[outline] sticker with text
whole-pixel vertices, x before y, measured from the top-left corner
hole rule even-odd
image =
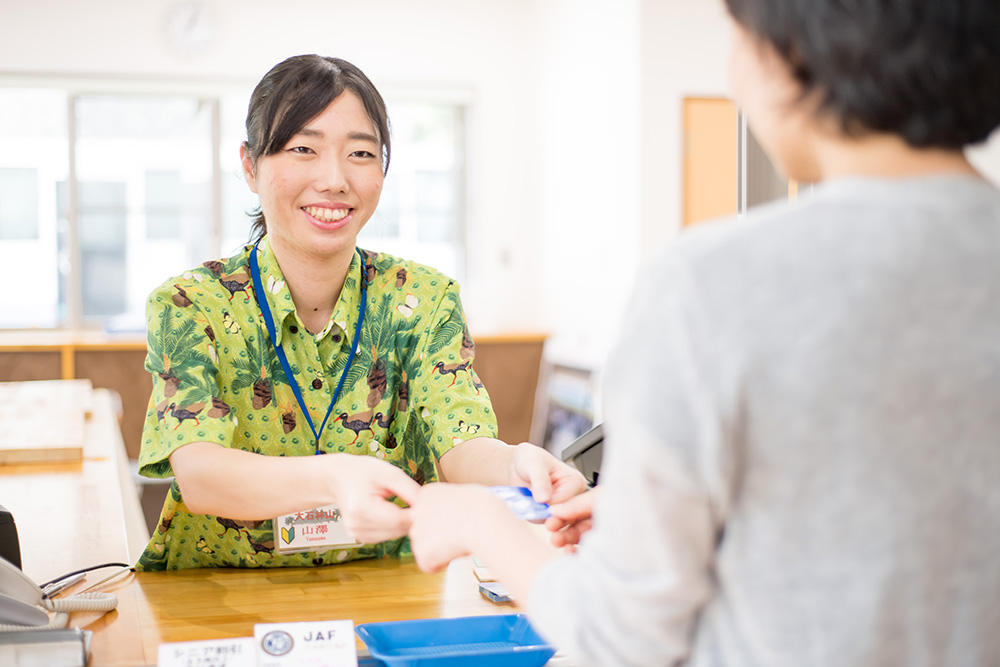
[[[319,508],[282,515],[274,519],[274,542],[279,553],[291,553],[305,551],[320,551],[335,548],[347,548],[360,546],[360,544],[344,527],[340,510],[335,505],[328,505]]]
[[[258,667],[283,667],[293,665],[300,667],[357,667],[357,654],[353,621],[349,620],[254,624],[254,638],[256,643]]]

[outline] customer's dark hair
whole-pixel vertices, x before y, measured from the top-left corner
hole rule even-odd
[[[1000,122],[1000,3],[995,0],[725,0],[730,13],[741,26],[776,49],[803,88],[803,98],[816,94],[821,110],[835,117],[848,135],[857,136],[873,131],[898,134],[911,146],[955,149],[984,140]]]
[[[345,60],[311,54],[291,57],[274,66],[258,83],[251,96],[246,121],[247,140],[244,145],[251,161],[255,166],[259,157],[279,153],[289,140],[345,90],[350,90],[359,96],[373,125],[381,145],[383,171],[387,173],[391,152],[389,123],[385,104],[377,89],[360,69]],[[260,208],[252,212],[251,242],[255,242],[266,233],[266,221]]]

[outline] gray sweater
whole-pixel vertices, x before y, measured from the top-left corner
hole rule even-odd
[[[794,203],[764,208],[741,220],[709,224],[683,234],[644,269],[606,376],[607,436],[596,523],[576,555],[557,559],[537,578],[527,607],[537,628],[581,664],[601,665],[933,666],[1000,664],[1000,192],[972,177],[943,176],[900,181],[848,180],[826,183]]]

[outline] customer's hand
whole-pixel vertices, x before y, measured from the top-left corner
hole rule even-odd
[[[592,528],[593,522],[593,509],[599,493],[596,488],[585,493],[573,497],[565,502],[551,505],[550,510],[552,514],[545,522],[545,527],[552,532],[550,541],[557,547],[575,547],[579,542],[582,535]]]
[[[360,543],[374,543],[405,536],[410,529],[410,510],[400,507],[387,499],[395,496],[412,506],[421,487],[400,469],[387,462],[372,457],[347,454],[328,455],[336,461],[334,468],[335,472],[337,505],[342,514],[345,528]]]
[[[556,458],[544,448],[528,443],[521,443],[515,448],[511,462],[511,484],[529,486],[536,501],[547,503],[561,503],[587,490],[586,480],[579,471]]]
[[[501,545],[491,544],[496,538],[495,532],[505,523],[519,523],[503,502],[485,487],[471,484],[452,484],[434,483],[421,488],[411,510],[412,518],[410,529],[411,546],[418,566],[425,572],[433,572],[445,567],[451,560],[470,554],[478,546],[494,551]]]

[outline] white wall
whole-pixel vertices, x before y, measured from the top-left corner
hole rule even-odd
[[[549,358],[573,365],[599,368],[614,334],[638,255],[640,129],[639,124],[639,1],[626,0],[610,3],[600,0],[546,0],[542,17],[541,120],[542,138],[539,152],[544,168],[542,175],[540,260],[535,273],[538,284],[552,287],[543,291],[543,306],[550,330],[555,334],[548,349]]]
[[[729,20],[721,0],[693,2],[686,0],[642,0],[641,5],[641,123],[644,147],[641,166],[642,190],[641,246],[647,254],[680,229],[682,218],[682,168],[683,162],[682,99],[687,96],[728,96],[726,63],[728,59]]]

